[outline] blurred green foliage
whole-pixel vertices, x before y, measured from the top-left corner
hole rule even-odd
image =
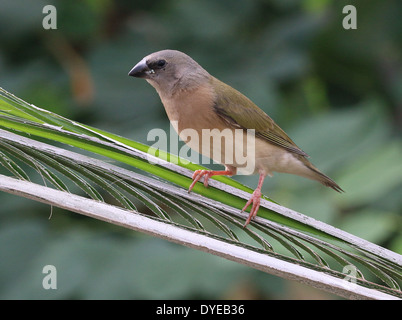
[[[402,2],[397,0],[318,1],[314,0],[204,1],[55,0],[51,1],[3,0],[0,5],[0,62],[1,86],[27,101],[65,116],[146,143],[147,133],[152,128],[170,129],[167,117],[156,93],[146,82],[130,78],[126,75],[134,64],[151,52],[167,48],[184,51],[194,58],[212,74],[244,93],[269,114],[311,157],[312,162],[339,183],[346,193],[341,195],[303,178],[279,174],[265,182],[264,192],[283,205],[316,218],[402,254],[402,143]],[[324,294],[300,288],[294,284],[216,257],[55,209],[13,196],[0,193],[0,298],[150,298],[329,298]],[[58,272],[58,290],[42,289],[42,267],[55,264]],[[42,29],[43,7],[52,3],[57,9],[57,30]],[[351,3],[357,8],[357,30],[344,30],[342,8]],[[251,187],[256,185],[257,177],[235,177]]]

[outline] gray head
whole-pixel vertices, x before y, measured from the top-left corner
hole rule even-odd
[[[170,96],[179,90],[191,90],[191,88],[196,87],[210,78],[209,73],[205,70],[195,61],[190,57],[184,53],[176,50],[163,50],[161,51],[155,52],[145,57],[132,68],[128,75],[131,76],[146,79],[158,92],[162,96]]]

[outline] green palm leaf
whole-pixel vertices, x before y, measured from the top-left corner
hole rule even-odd
[[[252,189],[226,177],[218,177],[211,181],[209,189],[197,184],[191,194],[187,193],[192,171],[203,167],[193,164],[187,164],[175,156],[161,151],[155,152],[154,165],[149,162],[148,146],[75,122],[29,104],[0,88],[0,163],[4,171],[27,184],[36,183],[39,193],[41,183],[51,186],[67,194],[85,195],[98,203],[111,202],[132,214],[145,214],[153,221],[191,232],[194,236],[199,235],[248,250],[252,253],[260,254],[302,267],[308,270],[338,279],[343,279],[348,275],[345,270],[354,270],[353,282],[359,287],[374,289],[392,296],[402,297],[400,289],[402,281],[402,261],[401,256],[283,207],[266,198],[262,201],[259,215],[247,229],[242,228],[246,214],[239,212]],[[54,142],[76,147],[75,153],[55,146]],[[116,165],[96,159],[96,154],[118,161]],[[94,153],[94,158],[80,154],[80,149]],[[122,164],[129,165],[132,170],[124,169]],[[51,202],[43,197],[38,201]],[[0,175],[0,180],[11,181]],[[14,192],[3,186],[3,191]],[[140,213],[138,208],[147,208]],[[38,142],[45,139],[49,143]]]

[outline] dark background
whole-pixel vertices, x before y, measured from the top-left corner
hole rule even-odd
[[[402,2],[378,0],[344,1],[336,0],[182,1],[135,1],[87,0],[51,1],[3,0],[0,4],[0,86],[29,102],[72,119],[145,143],[148,131],[154,128],[169,129],[169,123],[155,90],[143,80],[130,78],[126,75],[133,65],[151,52],[168,48],[186,52],[212,74],[244,93],[273,118],[311,158],[315,165],[333,178],[347,192],[341,195],[312,181],[279,173],[265,182],[263,192],[279,203],[402,254],[401,216],[402,210],[402,156],[401,135],[402,113]],[[50,298],[175,299],[190,298],[297,299],[312,298],[325,299],[334,297],[294,282],[286,281],[220,258],[96,221],[7,194],[0,194],[0,298]],[[351,3],[357,8],[357,30],[344,30],[342,7]],[[55,265],[58,277],[57,290],[44,290],[42,268],[46,265]],[[57,30],[44,30],[42,8],[51,3],[57,8]],[[257,177],[236,177],[249,186],[256,187]]]

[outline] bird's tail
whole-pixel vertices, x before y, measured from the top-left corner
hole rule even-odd
[[[311,174],[305,176],[311,179],[315,180],[321,183],[326,186],[331,188],[336,191],[340,193],[345,191],[338,185],[338,184],[329,177],[320,171],[306,159],[304,158],[305,162],[304,160],[303,162],[310,171]]]

